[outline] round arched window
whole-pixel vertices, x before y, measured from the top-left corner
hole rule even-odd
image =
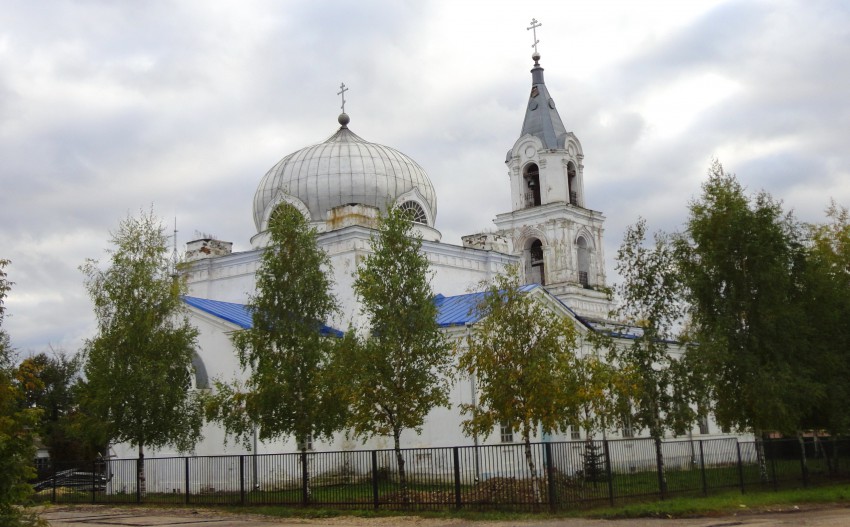
[[[400,209],[405,212],[412,221],[418,223],[427,224],[427,217],[421,205],[414,201],[406,201],[399,206]]]

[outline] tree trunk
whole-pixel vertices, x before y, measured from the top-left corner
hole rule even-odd
[[[805,440],[802,434],[802,431],[798,430],[797,433],[797,437],[800,448],[802,478],[804,486],[808,486],[808,474],[809,470],[806,452]]]
[[[311,493],[310,476],[308,464],[306,442],[306,438],[302,438],[302,444],[300,460],[302,467],[302,479],[303,493],[302,500],[304,505],[307,505],[311,500]]]
[[[146,495],[146,480],[144,462],[144,457],[143,444],[140,442],[138,449],[138,468],[137,466],[138,476],[139,494],[140,498],[144,498]]]
[[[759,467],[760,479],[762,483],[767,483],[769,479],[768,474],[765,453],[764,444],[761,430],[756,430],[754,434],[755,436],[755,441],[756,453]]]
[[[830,465],[830,476],[839,476],[839,442],[834,434],[830,439],[832,446],[832,462]]]
[[[541,503],[541,494],[538,476],[531,449],[530,438],[530,431],[528,426],[524,426],[523,431],[524,448],[526,461],[530,471],[532,490],[535,504]]]
[[[394,448],[397,460],[400,489],[403,503],[408,505],[409,501],[409,497],[406,478],[405,465],[405,461],[400,448],[400,435],[401,431],[400,429],[393,427]]]
[[[661,438],[657,435],[653,436],[656,454],[659,488],[662,498],[666,497],[668,489],[667,486],[666,473]]]

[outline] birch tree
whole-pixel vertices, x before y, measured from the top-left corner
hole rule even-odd
[[[481,317],[466,340],[466,347],[461,349],[458,364],[459,370],[476,379],[478,401],[474,404],[461,404],[461,413],[468,416],[462,424],[465,435],[488,437],[500,424],[520,432],[535,498],[539,501],[541,496],[538,470],[532,454],[531,438],[539,429],[544,435],[566,430],[579,414],[575,351],[576,331],[570,320],[556,313],[522,289],[518,268],[512,267],[505,274],[497,276],[494,281],[482,284],[484,294],[477,308],[477,315]]]
[[[263,253],[256,279],[257,291],[247,303],[252,316],[252,327],[232,334],[240,365],[248,378],[244,383],[216,380],[214,393],[206,399],[207,419],[220,422],[228,433],[234,435],[247,444],[257,429],[261,440],[271,440],[290,435],[295,437],[302,453],[302,468],[309,495],[309,476],[306,460],[307,447],[314,439],[331,437],[344,423],[344,409],[336,384],[330,380],[330,367],[336,347],[331,329],[324,325],[337,311],[337,301],[331,292],[332,282],[328,275],[330,264],[327,256],[317,245],[317,234],[298,210],[288,205],[280,205],[271,217],[268,228],[270,243]]]
[[[414,234],[412,221],[405,212],[394,207],[381,218],[378,232],[370,241],[372,254],[368,255],[355,276],[354,289],[369,320],[368,335],[361,339],[351,334],[349,348],[344,352],[343,365],[347,382],[350,425],[355,435],[364,438],[375,436],[392,436],[402,494],[407,501],[407,483],[404,458],[401,451],[401,434],[405,429],[420,432],[429,412],[436,407],[449,406],[451,351],[436,321],[437,310],[433,301],[428,260],[421,250],[422,238]]]
[[[619,312],[627,323],[638,328],[637,334],[629,344],[616,344],[611,349],[610,361],[617,366],[619,373],[626,380],[620,384],[627,389],[619,395],[630,402],[629,417],[634,428],[647,430],[654,441],[658,463],[659,485],[662,493],[666,492],[666,479],[661,442],[667,429],[682,434],[692,425],[696,417],[689,395],[692,391],[686,386],[687,377],[681,375],[683,370],[678,363],[680,358],[670,354],[676,326],[683,315],[677,264],[673,245],[666,235],[658,232],[651,242],[647,241],[645,220],[640,219],[636,224],[628,227],[617,255],[616,269],[624,281],[616,288],[621,301]]]
[[[181,298],[185,285],[173,275],[164,227],[152,212],[142,212],[139,217],[126,217],[112,235],[108,266],[102,269],[96,260],[88,260],[81,268],[86,277],[86,287],[92,300],[97,321],[97,336],[86,341],[83,349],[85,381],[81,387],[81,402],[90,420],[86,428],[95,441],[126,442],[138,447],[143,484],[144,448],[176,447],[179,451],[188,451],[200,438],[202,411],[197,394],[191,389],[192,357],[195,351],[197,331],[189,322]]]

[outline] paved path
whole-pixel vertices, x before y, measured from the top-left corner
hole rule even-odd
[[[850,508],[807,508],[796,510],[692,519],[644,519],[610,520],[574,519],[506,521],[500,522],[453,519],[428,519],[416,517],[390,517],[372,518],[338,517],[323,519],[274,518],[248,514],[236,514],[207,509],[196,509],[113,508],[100,506],[55,506],[44,509],[42,516],[53,527],[118,526],[142,527],[163,526],[196,527],[301,527],[309,526],[358,527],[372,526],[381,527],[624,527],[731,527],[736,526],[769,527],[773,526],[820,527],[850,527]]]

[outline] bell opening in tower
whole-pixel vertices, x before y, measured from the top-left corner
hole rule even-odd
[[[525,168],[524,180],[525,184],[525,203],[526,207],[530,207],[539,206],[541,203],[540,184],[539,177],[539,169],[536,164],[532,163]]]
[[[531,244],[528,250],[528,268],[527,279],[528,283],[536,283],[541,285],[545,285],[545,274],[543,250],[542,242],[536,238]]]
[[[571,205],[578,206],[578,195],[576,181],[576,168],[574,163],[570,161],[567,166],[568,185],[569,195],[569,202]]]

